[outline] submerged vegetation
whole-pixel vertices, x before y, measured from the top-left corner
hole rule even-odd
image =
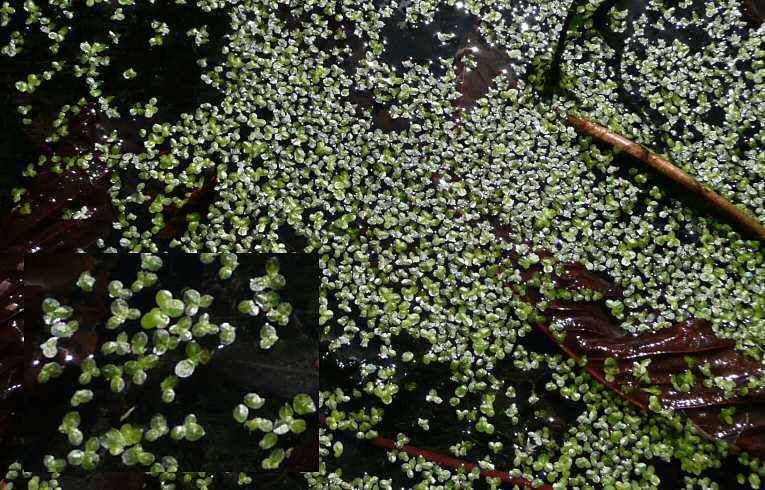
[[[174,338],[219,335],[222,343],[234,339],[236,331],[204,321],[167,328],[180,315],[197,315],[208,304],[203,295],[159,290],[153,309],[135,313],[127,304],[134,289],[151,288],[160,250],[198,252],[203,263],[220,254],[219,279],[231,277],[243,252],[318,252],[320,261],[321,389],[317,407],[297,398],[272,420],[258,416],[258,394],[229,407],[225,415],[249,432],[262,431],[263,469],[278,466],[287,458],[276,431],[300,433],[300,412],[316,409],[322,416],[319,470],[302,476],[310,488],[495,488],[508,482],[556,488],[759,488],[765,469],[754,445],[739,453],[735,443],[747,429],[733,400],[762,392],[765,339],[765,259],[763,245],[619,151],[577,134],[565,121],[568,113],[586,118],[656,151],[761,223],[765,222],[765,32],[754,1],[572,0],[359,2],[239,0],[89,2],[74,10],[67,1],[27,1],[23,8],[2,3],[3,61],[25,69],[14,82],[17,111],[42,156],[25,167],[26,181],[9,196],[17,205],[8,222],[22,233],[10,245],[47,250],[57,247],[147,254],[134,284],[109,284],[113,315],[107,327],[138,319],[145,336],[116,338],[107,348],[112,353],[144,348],[150,332],[161,349],[173,350]],[[236,303],[238,313],[269,318],[259,332],[259,348],[269,350],[291,311],[269,293],[282,283],[276,272],[251,283],[253,297]],[[110,448],[125,454],[125,464],[160,464],[141,445],[132,426],[111,427]],[[150,478],[213,488],[221,475],[188,473],[170,460],[150,469]],[[13,465],[5,479],[53,489],[66,460],[52,454],[44,477]],[[57,338],[77,334],[66,307],[50,301],[45,311],[56,330],[41,351],[53,354]],[[192,376],[206,356],[192,347],[161,386],[163,399],[173,401],[174,379]],[[151,437],[205,438],[193,417],[169,425],[156,418]],[[581,334],[583,318],[597,317],[609,326],[601,358],[583,352],[592,332]],[[116,393],[151,369],[148,363],[102,371]],[[703,388],[699,404],[714,421],[691,418],[662,391],[685,396]],[[614,344],[631,333],[648,340],[634,357]],[[85,467],[98,447],[86,442],[71,458]],[[127,41],[141,35],[146,60],[130,56]],[[655,335],[674,343],[670,370]],[[696,334],[710,342],[700,356],[689,355]],[[707,356],[723,352],[733,380]],[[78,426],[72,416],[61,432],[76,443]],[[54,362],[39,373],[48,382],[60,374]],[[761,433],[762,411],[755,406],[750,420]],[[88,393],[77,392],[71,405],[88,405]],[[97,377],[96,368],[82,362],[82,377]],[[95,287],[92,276],[77,280],[83,291]],[[180,71],[155,71],[167,59]],[[60,101],[62,83],[77,95]],[[237,483],[258,483],[243,473]],[[34,65],[37,55],[53,62]]]

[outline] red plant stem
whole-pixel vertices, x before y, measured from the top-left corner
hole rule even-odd
[[[464,468],[468,471],[478,467],[481,477],[498,478],[505,483],[530,488],[534,488],[531,481],[523,478],[512,477],[509,473],[496,470],[485,470],[480,468],[480,466],[474,463],[442,455],[438,453],[420,449],[410,445],[406,445],[399,448],[393,440],[381,436],[377,436],[369,442],[373,445],[388,450],[395,450],[402,451],[413,457],[421,457],[427,460],[435,463],[442,467],[457,469]],[[551,486],[544,484],[536,488],[540,490],[552,490]],[[326,417],[322,414],[320,418],[321,423],[325,423]]]
[[[648,407],[642,402],[633,397],[629,396],[618,384],[608,382],[600,372],[589,365],[586,365],[582,368],[593,377],[597,381],[604,386],[614,391],[624,399],[640,409],[645,411]],[[574,351],[563,343],[557,340],[552,334],[547,325],[538,325],[538,328],[546,335],[568,356],[579,364],[581,361],[581,357],[577,355]]]
[[[413,457],[422,457],[427,460],[435,463],[442,467],[446,467],[457,469],[463,467],[468,471],[478,468],[482,477],[497,478],[508,484],[531,488],[534,488],[531,481],[521,478],[512,477],[509,473],[496,470],[485,470],[480,468],[477,464],[443,455],[408,445],[398,448],[393,440],[379,436],[370,441],[374,445],[389,450],[397,450],[402,451]],[[542,485],[537,489],[552,490],[552,487],[548,485]]]

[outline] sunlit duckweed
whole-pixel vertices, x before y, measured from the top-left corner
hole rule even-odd
[[[98,151],[117,173],[135,168],[142,185],[131,189],[114,178],[112,189],[118,244],[103,244],[105,249],[142,252],[142,269],[130,288],[110,283],[109,292],[116,302],[153,285],[163,264],[157,255],[166,205],[179,205],[211,175],[216,175],[215,199],[200,216],[190,215],[185,228],[168,246],[198,255],[205,265],[219,260],[218,277],[227,281],[238,267],[237,252],[317,251],[323,273],[320,320],[330,353],[371,349],[359,387],[335,386],[321,392],[318,407],[327,417],[320,436],[321,470],[305,477],[314,488],[394,487],[392,475],[360,468],[357,476],[342,473],[343,435],[372,440],[397,399],[418,388],[429,405],[447,408],[456,420],[450,446],[455,457],[475,457],[481,468],[496,468],[557,488],[656,488],[662,483],[653,460],[671,461],[682,469],[685,487],[715,488],[704,472],[720,466],[727,449],[701,439],[690,424],[651,402],[652,413],[638,413],[559,355],[537,353],[523,345],[542,309],[512,296],[507,284],[521,284],[521,270],[496,271],[506,253],[518,253],[523,271],[542,261],[537,250],[553,254],[544,272],[570,260],[609,274],[624,291],[624,300],[607,304],[629,332],[657,330],[692,317],[710,319],[716,332],[761,360],[765,336],[765,261],[761,247],[693,204],[673,197],[644,169],[626,168],[619,154],[578,136],[562,122],[569,111],[586,116],[655,149],[761,220],[765,220],[763,157],[763,28],[747,28],[737,2],[645,2],[640,13],[613,7],[597,22],[599,0],[578,2],[560,58],[560,90],[541,96],[570,3],[557,1],[363,3],[352,6],[312,2],[290,7],[297,23],[284,18],[280,1],[196,1],[204,10],[229,9],[231,31],[220,62],[200,61],[203,82],[223,95],[219,105],[203,104],[176,120],[159,122],[143,132],[145,152]],[[441,3],[475,15],[479,34],[506,50],[520,79],[516,85],[501,76],[471,111],[457,114],[458,75],[448,59],[442,77],[432,67],[405,60],[398,69],[385,62],[384,25],[400,9],[407,26],[432,20]],[[508,365],[527,374],[542,367],[554,373],[545,389],[584,406],[562,435],[547,428],[530,430],[502,443],[497,426],[523,426],[522,407],[538,405],[542,389],[518,399],[519,388],[496,376]],[[190,322],[213,299],[188,291],[157,298],[157,308],[140,314],[152,344],[145,349],[160,356],[215,330],[210,322]],[[238,311],[270,320],[260,331],[262,349],[273,348],[291,308],[279,298],[284,279],[271,264],[265,276],[251,279],[252,298],[241,298]],[[477,471],[456,473],[399,450],[387,453],[408,487],[472,488],[480,478]],[[281,431],[290,430],[307,403],[295,404],[276,421],[254,416],[262,399],[247,397],[232,410],[234,422],[266,435],[258,442],[271,451],[261,467],[278,468],[289,450],[270,446]],[[111,48],[91,41],[83,45],[76,69],[86,79],[91,100],[113,112],[98,76]],[[412,119],[406,130],[384,131],[350,102],[351,92],[366,92],[394,118]],[[205,356],[196,350],[175,365],[175,375],[162,381],[162,398],[172,404],[179,377],[190,376]],[[396,381],[411,369],[428,369],[455,387],[416,387]],[[402,445],[435,428],[435,420],[414,413],[407,434],[386,434]],[[124,384],[122,368],[84,364],[80,382],[104,375],[116,389]],[[32,27],[48,25],[35,1],[22,13],[5,2],[0,10],[0,21],[22,14]],[[66,310],[49,301],[43,310],[62,337],[72,330]],[[738,460],[750,469],[739,481],[758,489],[765,467],[743,454]],[[33,72],[16,86],[23,95],[42,90],[49,79]],[[154,20],[148,45],[159,46],[174,27]],[[165,101],[152,97],[130,114],[152,118]],[[1,51],[11,57],[24,49],[24,35],[16,31]],[[38,379],[44,382],[60,374],[57,363],[44,364]],[[78,450],[67,459],[92,466],[94,452]],[[209,40],[205,25],[186,33],[199,46]],[[130,317],[121,302],[110,325],[116,329]],[[67,32],[48,29],[54,54]],[[682,373],[671,380],[681,391],[696,382]],[[350,33],[367,43],[360,57],[351,46]],[[398,346],[406,334],[426,347]],[[113,22],[124,20],[128,5],[113,10]],[[233,331],[220,325],[220,339],[232,340]],[[474,430],[489,443],[473,448]],[[207,488],[209,476],[193,474],[199,486]],[[140,463],[143,450],[135,449],[127,461]],[[57,348],[53,339],[43,345],[45,357]],[[643,377],[648,366],[637,363],[632,372]],[[50,470],[61,469],[60,459],[47,459]],[[284,229],[290,229],[300,240],[284,239]],[[163,196],[150,195],[151,186],[166,190]],[[177,425],[176,436],[187,437],[185,425]],[[609,379],[620,374],[609,361]],[[542,302],[558,293],[548,287]]]

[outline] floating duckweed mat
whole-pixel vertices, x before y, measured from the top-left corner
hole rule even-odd
[[[761,460],[735,448],[740,429],[732,400],[763,388],[763,376],[737,376],[735,383],[689,362],[664,384],[684,394],[703,386],[722,396],[718,420],[704,429],[656,398],[645,411],[621,398],[610,385],[627,375],[649,381],[663,354],[654,352],[626,368],[620,358],[589,367],[566,345],[567,329],[550,326],[548,307],[556,300],[591,303],[626,335],[665,335],[684,322],[708,325],[708,335],[761,367],[765,340],[765,259],[762,244],[745,236],[711,210],[621,153],[577,134],[565,121],[569,114],[587,118],[656,151],[760,221],[765,222],[764,98],[765,38],[760,1],[636,0],[377,2],[188,1],[184,2],[87,2],[74,8],[63,2],[28,2],[28,8],[2,4],[9,98],[5,115],[16,136],[9,168],[27,169],[8,198],[17,202],[7,225],[22,232],[3,241],[16,250],[65,248],[141,252],[317,252],[321,266],[320,470],[301,476],[309,488],[494,488],[525,484],[558,488],[758,488],[765,473]],[[572,264],[601,281],[564,292],[546,279]],[[121,27],[135,22],[143,57],[119,57]],[[226,485],[226,473],[178,476],[175,484],[210,488]],[[157,58],[170,43],[178,73],[163,72]],[[79,19],[100,19],[70,39]],[[606,282],[620,292],[607,298],[594,293]],[[173,5],[179,15],[160,15],[159,4]],[[45,109],[46,92],[62,98]],[[175,85],[195,93],[174,98]],[[145,89],[149,72],[158,93]],[[87,184],[88,198],[74,189]]]

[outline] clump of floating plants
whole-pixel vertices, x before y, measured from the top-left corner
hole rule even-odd
[[[81,410],[88,405],[106,403],[94,395],[95,384],[101,377],[113,393],[142,389],[166,357],[180,358],[172,369],[173,373],[160,381],[161,399],[165,404],[174,404],[180,379],[193,377],[196,367],[211,362],[215,349],[204,348],[206,337],[216,337],[214,344],[220,349],[235,342],[237,328],[227,322],[215,325],[208,311],[214,301],[214,296],[188,287],[179,292],[159,288],[165,265],[160,255],[145,253],[140,255],[140,270],[135,272],[135,280],[128,289],[118,280],[109,281],[107,290],[111,300],[110,315],[105,322],[106,330],[116,330],[114,339],[99,344],[102,355],[119,361],[103,364],[96,359],[106,358],[94,353],[81,360],[77,387],[72,394],[57,431],[67,439],[71,449],[64,454],[45,454],[41,462],[50,474],[43,477],[24,470],[20,463],[13,463],[4,478],[7,488],[60,488],[58,477],[67,469],[78,468],[87,472],[98,471],[104,455],[119,456],[126,467],[136,468],[158,478],[166,489],[174,488],[178,481],[192,482],[200,488],[210,485],[214,477],[204,473],[177,474],[178,464],[174,456],[152,452],[153,443],[163,438],[194,443],[206,437],[208,430],[194,412],[180,417],[176,411],[155,413],[145,423],[130,420],[134,407],[121,416],[119,425],[89,433],[84,426]],[[243,393],[241,403],[233,408],[232,431],[240,424],[247,432],[260,434],[256,444],[267,454],[258,464],[265,471],[279,470],[294,450],[285,441],[286,434],[303,434],[307,428],[307,416],[318,410],[311,394],[298,393],[287,403],[269,408],[267,400],[256,393]],[[48,338],[40,344],[41,355],[48,360],[38,370],[37,383],[47,383],[65,372],[61,360],[70,361],[73,357],[57,344],[62,339],[70,339],[78,333],[79,323],[73,319],[78,311],[49,296],[42,301],[43,320]],[[286,286],[287,280],[280,272],[279,258],[271,257],[266,262],[266,275],[247,278],[254,300],[240,300],[239,310],[251,316],[268,315],[268,320],[282,326],[287,325],[292,309],[290,303],[283,301],[275,291]],[[235,253],[199,255],[204,264],[219,262],[219,276],[225,280],[230,279],[240,260]],[[143,311],[132,304],[134,294],[147,289],[152,293],[154,305]],[[91,271],[84,271],[76,282],[85,295],[92,295],[96,284]],[[261,333],[260,347],[269,350],[279,340],[275,327],[266,322],[267,334]],[[237,480],[242,484],[253,481],[247,473],[241,473]]]
[[[54,157],[54,165],[85,166],[97,158],[110,166],[117,242],[100,241],[106,251],[154,252],[165,246],[210,257],[210,253],[318,251],[322,270],[321,319],[328,357],[365,360],[324,387],[318,409],[325,417],[320,439],[321,468],[304,476],[311,488],[500,486],[499,470],[534,485],[561,488],[657,488],[663,483],[657,461],[676,465],[677,488],[717,488],[713,472],[728,456],[726,445],[705,439],[685,419],[652,404],[660,413],[637,411],[587,374],[573,361],[526,343],[547,302],[561,293],[538,278],[522,279],[522,271],[538,264],[547,275],[567,261],[609,274],[624,296],[606,304],[628,333],[655,332],[692,317],[709,320],[715,333],[761,362],[765,341],[765,265],[762,247],[694,203],[678,198],[647,170],[568,128],[564,116],[576,113],[654,149],[763,223],[765,219],[763,47],[765,30],[744,19],[739,1],[705,2],[647,0],[638,8],[597,0],[355,2],[353,6],[310,0],[297,4],[268,0],[196,1],[202,9],[224,9],[231,19],[221,61],[199,60],[203,81],[222,95],[218,105],[205,103],[174,120],[147,123],[141,151],[126,152],[113,139],[78,157]],[[387,63],[386,36],[426,27],[443,12],[474,17],[473,29],[512,58],[518,81],[498,76],[473,108],[457,109],[459,78],[452,59]],[[63,70],[72,70],[88,83],[88,97],[61,109],[52,139],[65,137],[67,115],[93,103],[111,117],[120,118],[99,78],[115,40],[108,43],[83,43],[75,67],[57,63],[18,82],[23,95],[42,90]],[[2,8],[3,19],[20,16],[49,35],[54,54],[65,40],[68,6],[54,1],[55,27],[32,1],[29,9]],[[171,322],[175,292],[145,318],[155,346],[162,352],[177,348],[177,337],[161,327]],[[238,306],[244,314],[266,312],[276,325],[289,309],[274,306],[272,277]],[[208,207],[186,214],[180,234],[164,243],[160,237],[171,214],[207,187],[213,191]],[[765,470],[761,461],[741,453],[739,482],[758,489]],[[361,441],[381,445],[380,455],[350,466],[344,447]],[[475,463],[470,471],[410,449],[431,442],[443,453]],[[573,405],[574,418],[554,429],[549,400]],[[175,375],[189,374],[207,356],[192,347]],[[165,102],[155,97],[135,107],[130,115],[151,118]],[[1,51],[12,58],[24,51],[24,34],[17,30]],[[372,116],[382,107],[393,120],[410,120],[407,126],[392,131]],[[154,22],[148,44],[157,47],[174,25]],[[514,294],[528,280],[542,295],[535,304]],[[171,480],[210,486],[210,475],[186,473]],[[270,426],[237,406],[232,415],[243,424]],[[177,466],[164,462],[150,473],[168,482]],[[519,255],[519,267],[497,273],[497,266],[510,253]],[[558,63],[557,89],[542,95],[553,63]],[[524,382],[545,369],[549,377],[530,391]],[[113,25],[121,23],[131,5],[111,8]],[[202,25],[188,34],[198,45],[208,40]],[[228,258],[221,264],[220,277],[226,278],[237,262]],[[129,287],[114,285],[114,297],[128,302]],[[170,401],[176,380],[169,378],[161,386]],[[264,331],[262,347],[267,348],[279,329]],[[74,328],[63,317],[55,319],[62,334]],[[110,379],[123,379],[127,369],[114,366]],[[687,375],[672,379],[680,389],[690,382]],[[765,379],[751,379],[750,390],[762,389]],[[29,123],[34,106],[18,108]],[[55,471],[64,463],[55,458],[46,462]],[[131,453],[139,463],[144,453],[140,446]],[[130,313],[120,306],[115,324]],[[114,349],[125,349],[132,339],[123,339]],[[619,375],[608,362],[609,380]],[[131,66],[118,67],[131,80]],[[55,364],[43,376],[57,376]],[[23,212],[23,192],[15,192]],[[201,296],[192,307],[204,309]]]
[[[247,393],[243,399],[243,403],[236,406],[233,411],[233,417],[236,422],[242,424],[249,432],[260,431],[263,435],[258,444],[260,448],[268,450],[272,449],[268,457],[261,462],[262,469],[277,469],[288,453],[282,448],[273,448],[278,444],[279,436],[289,433],[299,434],[305,432],[307,425],[305,419],[294,416],[306,415],[316,412],[316,405],[309,394],[296,394],[291,405],[286,404],[279,409],[278,418],[274,420],[256,416],[249,418],[252,412],[256,412],[265,405],[265,400],[256,393]]]

